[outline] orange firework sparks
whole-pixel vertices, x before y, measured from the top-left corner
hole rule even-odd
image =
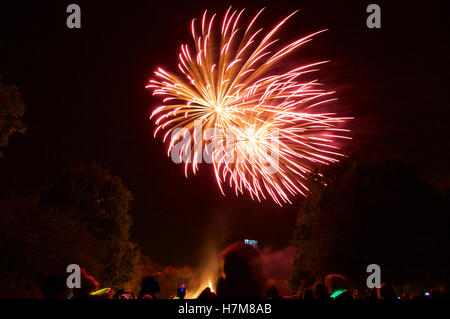
[[[261,200],[269,196],[278,204],[291,203],[290,197],[309,192],[302,182],[311,169],[318,165],[336,162],[341,155],[334,141],[349,131],[337,126],[350,118],[337,117],[331,113],[315,112],[317,107],[335,99],[329,96],[335,92],[325,91],[317,81],[303,81],[304,74],[317,71],[316,67],[328,61],[323,61],[295,67],[283,72],[279,72],[283,58],[324,30],[302,37],[275,50],[279,40],[274,38],[278,31],[295,12],[288,16],[267,33],[254,27],[263,9],[244,27],[238,26],[244,11],[232,11],[230,7],[223,18],[222,23],[216,26],[216,14],[209,16],[206,10],[200,20],[194,19],[191,24],[191,30],[196,50],[191,50],[188,45],[181,45],[178,66],[181,74],[170,73],[159,67],[155,73],[156,78],[149,81],[148,88],[152,88],[155,95],[164,96],[163,105],[158,106],[151,115],[156,124],[155,135],[164,130],[163,142],[170,136],[168,153],[174,153],[181,159],[188,155],[190,160],[185,161],[186,175],[189,165],[195,174],[203,156],[209,155],[220,190],[224,193],[223,184],[228,183],[238,194],[247,191],[253,199]],[[212,149],[200,147],[207,141],[211,141]]]

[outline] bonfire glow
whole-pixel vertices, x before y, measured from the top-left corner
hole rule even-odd
[[[214,292],[214,290],[211,280],[209,280],[208,285],[209,289],[210,287],[211,292]]]

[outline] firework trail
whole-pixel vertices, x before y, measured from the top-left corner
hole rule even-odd
[[[246,190],[253,199],[262,200],[269,196],[278,204],[291,203],[290,197],[300,194],[307,195],[308,189],[302,182],[307,174],[316,166],[336,162],[341,155],[335,143],[336,139],[345,138],[348,131],[339,127],[349,118],[337,117],[331,113],[315,112],[320,106],[333,100],[331,91],[325,91],[317,81],[303,81],[304,75],[316,71],[318,66],[328,61],[317,62],[292,68],[287,71],[281,71],[283,58],[324,30],[300,38],[286,45],[279,46],[275,36],[278,31],[295,12],[288,16],[267,33],[255,27],[256,22],[263,10],[259,11],[245,27],[239,27],[244,10],[232,11],[230,7],[219,24],[216,14],[209,16],[206,10],[200,20],[194,19],[190,25],[195,49],[191,50],[188,45],[181,45],[178,66],[180,73],[176,74],[157,68],[156,78],[149,81],[147,88],[153,88],[153,94],[164,96],[163,105],[158,106],[151,115],[156,124],[155,135],[164,131],[163,142],[170,136],[168,155],[172,152],[177,143],[181,143],[181,148],[177,150],[180,158],[187,154],[193,159],[185,162],[185,173],[190,166],[194,174],[198,169],[198,161],[204,156],[202,144],[209,140],[214,147],[206,153],[210,156],[220,190],[224,193],[223,184],[228,183],[238,195]],[[200,125],[200,135],[196,133],[196,125]]]

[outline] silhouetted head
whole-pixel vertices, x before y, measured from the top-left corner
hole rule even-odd
[[[325,277],[325,285],[330,295],[330,298],[335,299],[352,299],[351,295],[348,291],[348,284],[347,280],[344,276],[337,274],[332,274]]]
[[[277,289],[274,285],[273,285],[269,287],[266,293],[266,298],[269,299],[278,299],[280,298],[279,293]]]
[[[223,264],[223,276],[218,280],[217,287],[217,294],[218,298],[264,298],[264,288],[266,280],[263,258],[259,250],[254,246],[238,242],[230,246],[223,251],[220,256]]]
[[[344,276],[337,274],[330,274],[325,277],[325,285],[328,291],[331,295],[334,291],[339,290],[346,290],[348,289],[348,285],[347,280]]]
[[[450,284],[449,282],[445,282],[445,283],[441,285],[440,290],[443,297],[443,298],[450,299]]]
[[[211,290],[209,287],[206,287],[197,298],[197,299],[201,300],[216,299],[217,295],[213,292]]]
[[[185,285],[184,284],[180,286],[177,290],[177,294],[178,298],[183,299],[185,299],[186,291]]]
[[[310,300],[314,299],[313,296],[313,290],[310,288],[306,289],[305,289],[303,293],[303,299],[306,300]]]
[[[443,296],[442,292],[438,289],[431,289],[430,294],[430,298],[433,299],[441,299]]]
[[[320,281],[318,281],[314,283],[313,288],[313,298],[318,300],[322,300],[330,298],[324,283]]]
[[[377,289],[377,293],[378,299],[384,299],[391,300],[398,299],[398,297],[392,286],[386,283],[382,283],[380,287],[380,288]]]
[[[73,288],[73,298],[78,299],[83,299],[90,298],[90,293],[95,291],[98,290],[98,284],[96,280],[92,276],[88,275],[85,269],[81,268],[80,272],[81,280],[81,287],[79,288]]]
[[[42,285],[42,291],[44,295],[44,298],[49,299],[69,299],[71,290],[67,287],[66,276],[61,274],[53,274],[45,278]]]
[[[160,292],[160,287],[158,282],[155,277],[151,276],[150,276],[143,278],[141,286],[141,290],[139,294],[139,298],[141,298],[145,295],[149,294],[150,295],[154,298],[156,293]]]

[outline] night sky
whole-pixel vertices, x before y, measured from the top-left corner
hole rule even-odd
[[[38,192],[43,186],[51,184],[67,168],[73,165],[99,162],[121,178],[134,195],[132,213],[135,221],[132,236],[141,246],[144,253],[163,265],[195,265],[211,242],[219,249],[235,241],[250,238],[259,240],[262,246],[272,245],[278,247],[289,245],[300,199],[296,198],[296,204],[281,208],[269,201],[263,203],[253,202],[246,196],[235,197],[229,189],[227,198],[221,195],[210,169],[202,169],[196,176],[184,177],[183,166],[172,163],[161,140],[153,138],[153,124],[148,118],[150,111],[159,102],[144,88],[157,65],[176,72],[179,45],[190,41],[190,20],[201,15],[205,9],[222,15],[231,3],[236,8],[248,8],[247,17],[263,7],[267,7],[261,21],[271,26],[295,10],[301,10],[279,35],[288,41],[321,29],[329,29],[286,60],[298,64],[324,60],[332,60],[317,75],[321,82],[336,90],[339,100],[334,107],[342,114],[356,117],[351,125],[353,141],[344,147],[346,152],[356,151],[375,155],[382,154],[397,155],[414,162],[425,177],[441,187],[448,187],[450,183],[448,128],[449,110],[449,56],[448,13],[439,2],[428,2],[416,5],[408,1],[388,1],[301,1],[221,1],[216,3],[203,1],[73,1],[2,1],[0,5],[0,73],[5,81],[15,83],[19,88],[27,109],[24,120],[28,128],[27,134],[13,137],[0,162],[0,190],[4,196],[14,197]],[[378,30],[366,28],[366,6],[372,2],[380,4],[382,13],[382,28]],[[66,26],[66,6],[74,2],[81,6],[82,28],[69,30]]]

